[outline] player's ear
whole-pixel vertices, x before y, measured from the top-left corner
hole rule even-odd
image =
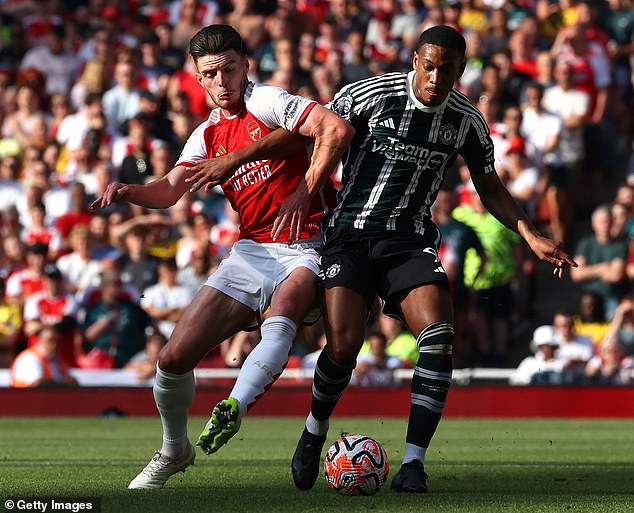
[[[249,70],[250,66],[250,62],[248,57],[246,56],[243,57],[244,62],[245,74],[247,74]]]
[[[466,59],[463,59],[461,65],[460,70],[458,74],[457,79],[458,79],[463,75],[466,65]]]
[[[418,51],[416,49],[413,54],[413,59],[412,63],[413,69],[416,69],[418,67],[419,59]]]

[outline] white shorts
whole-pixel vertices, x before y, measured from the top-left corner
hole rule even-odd
[[[300,241],[292,244],[280,243],[259,243],[245,239],[237,241],[226,258],[222,260],[218,268],[208,279],[205,284],[218,290],[253,310],[257,314],[252,326],[256,325],[256,321],[261,322],[262,314],[269,308],[272,295],[277,286],[289,276],[291,272],[300,267],[305,267],[317,276],[320,270],[318,249],[321,245],[321,238]],[[311,312],[305,322],[315,321],[314,312]]]

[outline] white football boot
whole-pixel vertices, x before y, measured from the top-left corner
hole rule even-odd
[[[194,448],[188,443],[188,450],[182,457],[178,459],[165,456],[158,451],[155,452],[153,457],[143,470],[130,482],[128,489],[158,489],[162,488],[169,478],[174,474],[178,472],[185,472],[187,467],[194,464],[195,455]]]

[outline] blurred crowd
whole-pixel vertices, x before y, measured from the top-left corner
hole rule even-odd
[[[16,384],[53,381],[72,383],[67,368],[134,368],[143,376],[151,376],[157,356],[183,310],[238,237],[237,219],[221,192],[187,195],[164,213],[119,204],[92,212],[87,207],[112,180],[140,184],[163,177],[171,168],[190,133],[214,108],[193,75],[194,65],[187,52],[189,39],[204,25],[227,22],[237,28],[249,46],[250,79],[275,85],[326,104],[343,84],[390,71],[408,71],[419,34],[431,25],[448,24],[461,31],[467,40],[467,65],[457,87],[477,105],[490,127],[495,146],[497,171],[513,195],[543,231],[562,241],[582,265],[571,273],[578,294],[562,304],[580,331],[592,332],[593,351],[582,358],[600,374],[610,351],[622,360],[634,352],[632,285],[634,271],[634,162],[632,142],[634,61],[634,11],[630,0],[68,0],[7,0],[0,3],[0,329],[0,367],[13,366]],[[456,308],[455,365],[513,365],[509,358],[510,333],[517,318],[530,314],[534,264],[514,234],[500,226],[483,208],[469,180],[463,161],[456,161],[432,210],[443,233],[442,260],[450,277]],[[355,379],[364,384],[390,383],[388,369],[411,366],[416,340],[375,313],[368,327],[368,338]],[[202,364],[239,367],[258,337],[257,332],[237,334]],[[302,332],[290,364],[308,366],[323,340],[319,324]],[[535,359],[549,345],[534,342]],[[584,312],[584,297],[594,305]]]

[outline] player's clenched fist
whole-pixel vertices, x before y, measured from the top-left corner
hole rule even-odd
[[[118,182],[111,182],[102,196],[90,204],[90,210],[95,210],[99,208],[104,208],[110,205],[114,202],[125,201],[131,201],[133,194],[134,186],[130,184],[125,184]]]

